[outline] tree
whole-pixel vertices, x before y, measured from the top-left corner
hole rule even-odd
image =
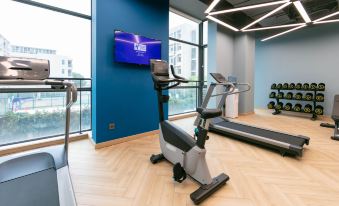
[[[90,84],[89,80],[83,80],[82,82],[81,80],[82,85],[80,85],[80,81],[75,81],[77,87],[80,88],[80,87],[85,88],[90,86]],[[75,72],[72,73],[73,78],[76,78],[81,79],[85,78],[82,74]]]

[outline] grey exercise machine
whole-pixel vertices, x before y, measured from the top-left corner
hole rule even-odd
[[[66,112],[65,135],[64,145],[59,145],[3,157],[0,158],[0,205],[13,206],[75,206],[76,202],[68,166],[68,152],[71,105],[77,101],[77,87],[72,83],[64,81],[46,80],[49,76],[50,70],[49,60],[43,60],[22,58],[0,57],[0,86],[11,86],[9,87],[0,87],[0,92],[29,92],[35,89],[28,86],[39,86],[43,85],[48,86],[47,91],[67,92],[66,99]],[[20,90],[12,86],[21,86]]]
[[[160,123],[160,145],[162,153],[157,155],[152,155],[150,161],[154,164],[164,159],[165,159],[174,164],[173,171],[174,175],[173,176],[174,180],[181,183],[181,182],[186,179],[186,174],[199,183],[201,187],[190,195],[192,201],[196,204],[198,204],[211,195],[228,181],[229,177],[223,173],[214,178],[211,177],[205,157],[206,152],[205,145],[210,119],[221,115],[221,109],[206,109],[198,108],[197,111],[201,116],[197,129],[196,135],[197,139],[195,139],[190,135],[169,121],[165,120],[163,107],[163,103],[168,102],[170,96],[163,94],[163,91],[176,87],[181,83],[187,83],[187,80],[175,74],[173,67],[171,65],[171,71],[174,78],[170,78],[169,67],[166,61],[158,60],[151,60],[151,66],[152,78],[154,83],[154,87],[157,92]]]
[[[334,140],[338,140],[339,142],[339,95],[335,95],[334,98],[334,100],[332,114],[331,116],[335,123],[334,125],[332,124],[325,123],[321,123],[320,126],[329,128],[333,128],[334,130],[334,134],[331,138]]]
[[[302,154],[304,144],[309,144],[310,138],[303,136],[296,136],[285,133],[275,131],[252,126],[247,124],[232,121],[228,119],[221,117],[217,117],[212,119],[209,128],[210,131],[221,134],[227,137],[231,137],[237,139],[260,146],[262,146],[280,151],[281,155],[297,155],[301,156]],[[225,104],[226,96],[232,94],[245,92],[250,90],[250,85],[245,83],[242,84],[238,83],[232,83],[238,88],[242,87],[246,87],[246,89],[240,90],[237,92],[229,92],[229,86],[225,86],[226,80],[222,74],[218,73],[211,73],[211,76],[215,79],[216,83],[211,83],[201,107],[206,108],[209,102],[212,97],[221,97],[219,102],[217,108],[222,108]],[[213,92],[218,86],[223,88],[223,92],[218,94],[213,94]],[[200,120],[200,116],[199,114],[195,122],[195,126]]]

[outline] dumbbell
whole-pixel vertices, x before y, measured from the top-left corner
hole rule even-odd
[[[284,110],[289,111],[293,110],[292,109],[292,104],[290,103],[286,103],[285,107],[284,105]]]
[[[296,91],[297,90],[301,90],[302,88],[302,84],[301,83],[297,83],[295,86]]]
[[[319,105],[318,104],[315,108],[315,113],[318,115],[322,115],[324,110],[323,106]]]
[[[275,107],[275,103],[276,102],[272,101],[270,102],[269,102],[268,106],[267,104],[268,109],[274,109]]]
[[[276,92],[271,92],[269,96],[271,98],[276,98]]]
[[[325,84],[323,83],[319,83],[318,86],[318,90],[323,91],[325,90]]]
[[[310,88],[312,90],[316,90],[318,86],[316,83],[311,83]]]
[[[277,86],[274,82],[271,86],[271,89],[276,89]]]
[[[295,85],[296,84],[292,83],[290,85],[289,83],[288,89],[292,90],[295,89]]]
[[[279,92],[277,95],[278,100],[279,99],[283,99],[284,97],[284,93],[283,92]]]
[[[276,106],[275,104],[275,109],[278,110],[282,110],[284,106],[282,102],[279,102]]]
[[[302,93],[296,93],[294,98],[297,100],[302,100],[302,95],[303,97]]]
[[[278,90],[282,89],[282,84],[280,82],[278,85],[277,83],[276,89],[278,89]]]
[[[282,86],[282,90],[283,89],[287,90],[289,86],[289,84],[288,83],[284,83]]]
[[[285,97],[287,99],[293,99],[293,93],[292,92],[288,92]]]
[[[304,83],[302,87],[303,90],[309,90],[310,86],[308,83]]]
[[[324,94],[320,93],[316,95],[316,101],[321,102],[325,101],[324,100]]]
[[[313,94],[311,93],[306,93],[305,98],[304,99],[308,101],[314,100],[313,99]]]
[[[304,111],[304,112],[308,113],[312,113],[312,107],[313,109],[312,105],[308,104],[306,106],[305,104]]]
[[[300,112],[302,108],[302,105],[300,104],[296,104],[293,108],[294,111],[296,112]]]

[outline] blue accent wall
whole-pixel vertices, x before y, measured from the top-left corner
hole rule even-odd
[[[154,130],[158,129],[158,111],[156,93],[153,88],[153,84],[148,66],[141,66],[115,63],[113,50],[114,46],[114,30],[116,29],[137,34],[151,38],[162,40],[162,59],[168,60],[169,12],[169,0],[164,0],[92,0],[92,16],[93,20],[92,27],[92,76],[93,80],[92,105],[93,140],[98,143]],[[115,130],[108,130],[109,123],[115,123]],[[166,117],[168,112],[166,107]]]
[[[323,82],[326,84],[325,101],[325,114],[330,115],[333,104],[333,98],[335,94],[339,94],[339,24],[328,24],[296,31],[274,39],[265,42],[257,41],[256,46],[255,71],[255,106],[258,108],[266,108],[267,103],[270,101],[268,97],[271,84],[276,82],[280,83],[301,82],[318,83]]]

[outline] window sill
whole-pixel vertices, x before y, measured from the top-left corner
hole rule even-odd
[[[64,136],[60,136],[58,137],[50,138],[46,139],[33,141],[6,146],[1,147],[0,150],[0,157],[3,156],[10,154],[36,149],[55,145],[62,144],[64,143]],[[89,138],[89,136],[91,132],[85,132],[87,133],[79,134],[75,134],[70,136],[70,142],[81,140]]]
[[[191,117],[197,116],[197,112],[192,112],[188,113],[180,114],[177,115],[169,116],[169,120],[172,121],[183,119]]]

